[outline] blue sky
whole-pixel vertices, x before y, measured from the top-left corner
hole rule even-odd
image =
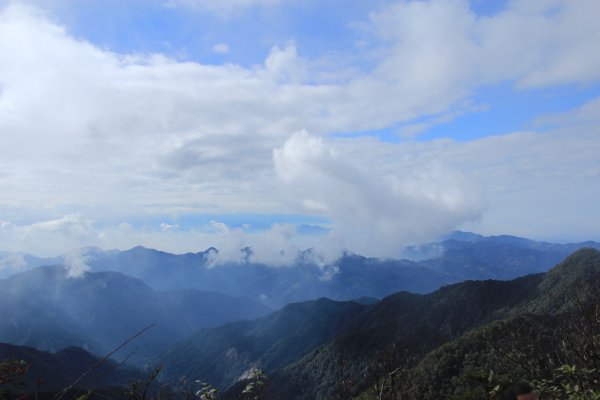
[[[252,245],[261,261],[285,264],[296,251],[314,246],[324,259],[335,258],[342,250],[383,257],[397,257],[404,246],[432,240],[454,229],[469,229],[486,234],[516,234],[544,240],[600,240],[598,201],[600,197],[600,53],[599,4],[593,0],[472,1],[462,0],[327,0],[170,0],[0,1],[0,236],[5,250],[49,255],[92,244],[113,249],[143,245],[173,252],[198,251],[213,245],[223,249],[223,257],[238,258],[238,248]]]
[[[329,52],[352,51],[362,35],[352,26],[354,22],[363,22],[370,11],[375,10],[386,2],[380,1],[367,2],[354,0],[346,1],[338,0],[325,2],[307,1],[274,2],[266,6],[249,6],[229,12],[208,10],[201,7],[168,5],[166,1],[102,1],[92,0],[86,2],[84,8],[73,1],[66,1],[53,5],[51,11],[62,22],[67,24],[74,36],[90,41],[104,48],[121,53],[140,52],[160,52],[182,60],[217,64],[229,62],[249,67],[255,64],[261,64],[274,45],[285,45],[288,41],[302,42],[306,57],[319,57]],[[214,53],[213,46],[219,43],[227,43],[232,51],[226,55]]]

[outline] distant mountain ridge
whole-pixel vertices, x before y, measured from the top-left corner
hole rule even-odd
[[[456,231],[437,242],[405,249],[405,254],[419,261],[368,258],[353,254],[346,254],[329,265],[317,265],[305,254],[300,254],[296,263],[286,267],[274,267],[253,262],[230,263],[214,266],[211,260],[216,249],[212,248],[202,252],[176,255],[139,246],[125,251],[112,250],[106,251],[94,247],[82,249],[76,257],[92,271],[117,271],[142,280],[156,290],[196,289],[217,292],[233,296],[250,298],[272,307],[279,308],[289,303],[325,297],[336,300],[349,300],[362,297],[380,298],[402,290],[417,293],[428,293],[444,285],[470,279],[510,279],[528,274],[546,271],[577,249],[584,247],[600,249],[600,243],[590,242],[563,244],[540,242],[508,235],[487,237],[472,233]],[[18,254],[17,260],[21,270],[45,264],[43,259]],[[5,253],[3,260],[0,254],[0,266],[6,263],[6,268],[0,268],[0,274],[14,271],[17,267],[8,268],[11,256]],[[52,264],[68,264],[71,255],[46,260]]]

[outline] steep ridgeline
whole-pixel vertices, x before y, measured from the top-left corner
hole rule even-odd
[[[139,280],[116,272],[87,273],[77,278],[69,277],[66,269],[59,266],[39,267],[0,281],[0,316],[0,342],[31,346],[42,350],[56,351],[69,346],[78,346],[98,354],[102,354],[112,349],[134,334],[150,324],[156,325],[126,349],[127,354],[137,348],[131,359],[140,362],[159,353],[175,341],[184,338],[190,332],[203,327],[214,326],[233,320],[257,317],[271,311],[264,306],[251,300],[195,290],[157,292]]]
[[[236,323],[197,332],[168,351],[162,360],[169,378],[187,376],[191,379],[199,379],[223,388],[233,385],[231,396],[236,399],[236,381],[253,366],[264,369],[269,377],[269,393],[272,398],[301,399],[330,399],[339,394],[339,382],[351,382],[349,389],[356,394],[366,389],[381,373],[382,360],[391,365],[405,363],[408,358],[414,363],[431,357],[432,351],[462,338],[466,333],[495,321],[508,321],[521,315],[533,314],[549,318],[574,307],[568,295],[576,292],[589,297],[592,292],[579,289],[583,285],[593,281],[600,276],[600,251],[585,249],[577,252],[548,273],[532,275],[510,281],[469,281],[444,287],[428,295],[398,293],[387,297],[375,304],[365,305],[351,302],[339,303],[326,300],[291,305],[266,317],[250,322]]]
[[[404,381],[407,385],[396,385],[394,392],[402,391],[405,398],[436,399],[442,398],[457,399],[477,399],[486,398],[489,392],[499,385],[522,380],[533,382],[542,393],[544,399],[600,399],[600,383],[596,377],[600,366],[600,252],[590,249],[578,251],[545,275],[543,281],[536,287],[531,299],[512,311],[511,317],[485,325],[449,342],[429,353],[415,365],[398,373],[397,382]],[[377,398],[365,393],[362,398],[366,400]]]
[[[99,359],[81,348],[73,347],[66,348],[54,353],[45,352],[33,348],[0,343],[0,360],[9,363],[24,361],[23,370],[14,372],[10,374],[12,382],[5,382],[0,388],[3,392],[8,390],[15,398],[26,393],[32,394],[36,392],[36,398],[53,398],[53,394],[69,386],[89,369],[97,364]],[[140,374],[138,370],[118,364],[110,359],[94,368],[78,382],[67,398],[74,398],[74,394],[93,389],[96,394],[107,396],[104,398],[124,398],[122,389],[115,388],[127,386],[128,382],[138,378]]]

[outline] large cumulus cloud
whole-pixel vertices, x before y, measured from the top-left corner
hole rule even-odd
[[[477,218],[486,205],[481,190],[456,171],[452,171],[436,160],[383,172],[371,167],[371,163],[344,157],[331,148],[321,139],[302,131],[291,136],[281,148],[274,150],[275,169],[285,185],[286,193],[305,211],[322,214],[331,218],[333,222],[332,230],[327,238],[329,250],[354,250],[366,255],[398,256],[404,246],[435,238],[466,220]]]

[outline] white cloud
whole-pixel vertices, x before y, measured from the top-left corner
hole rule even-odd
[[[160,225],[160,229],[163,231],[167,232],[172,230],[175,229],[179,228],[180,227],[176,224],[161,223]]]
[[[282,49],[277,46],[273,48],[264,62],[266,75],[280,82],[287,83],[293,82],[296,83],[306,79],[308,75],[307,61],[298,56],[296,46],[293,44],[289,44]]]
[[[600,14],[600,3],[592,0],[577,0],[573,1],[553,0],[547,1],[536,0],[527,2],[513,1],[509,2],[509,7],[501,14],[492,18],[484,18],[479,21],[476,33],[482,37],[480,58],[484,78],[493,80],[512,79],[521,87],[539,87],[598,81],[600,77],[600,46],[595,39],[598,35],[597,19]]]
[[[436,161],[385,172],[377,171],[369,160],[350,159],[339,155],[321,139],[311,136],[305,132],[297,132],[279,149],[274,150],[275,167],[281,179],[287,184],[285,188],[291,199],[307,211],[322,214],[332,219],[333,227],[327,239],[331,242],[326,246],[335,253],[344,250],[356,251],[362,254],[397,257],[404,246],[432,239],[450,230],[462,222],[477,218],[486,204],[478,188],[473,187],[462,174],[445,167]]]
[[[552,133],[521,133],[467,143],[441,142],[392,145],[369,139],[326,139],[333,133],[389,128],[405,122],[417,131],[423,117],[437,124],[474,106],[469,97],[483,86],[509,82],[521,88],[596,82],[600,77],[600,57],[597,21],[600,3],[591,0],[510,2],[501,14],[480,18],[471,12],[465,0],[400,2],[370,16],[369,24],[378,60],[372,71],[344,75],[344,79],[326,79],[311,58],[303,57],[301,43],[273,48],[262,65],[247,68],[232,64],[212,65],[177,61],[161,54],[115,54],[76,38],[40,10],[15,3],[0,9],[0,218],[12,223],[1,227],[3,246],[53,254],[85,244],[122,248],[139,244],[173,250],[194,250],[230,240],[238,247],[251,242],[247,233],[229,228],[223,233],[190,233],[180,228],[148,233],[127,225],[101,229],[88,218],[99,219],[106,215],[251,212],[282,213],[311,211],[332,218],[340,248],[374,249],[388,255],[398,244],[427,237],[478,215],[482,208],[480,185],[489,188],[489,209],[482,221],[498,227],[505,200],[509,210],[528,210],[526,202],[536,200],[559,212],[570,209],[568,199],[551,189],[563,184],[586,200],[577,200],[582,212],[595,209],[590,205],[597,182],[597,130],[594,103],[578,112],[587,116],[586,128],[570,129],[568,124]],[[197,7],[219,4],[226,13],[258,2],[197,2]],[[273,228],[276,240],[295,241],[286,228]],[[520,212],[532,232],[545,216],[530,217]],[[37,223],[18,223],[19,216],[37,214]],[[311,133],[289,136],[304,129]],[[553,118],[574,119],[571,115]]]
[[[83,275],[91,269],[88,264],[89,260],[89,257],[82,248],[79,250],[73,250],[68,252],[63,255],[64,262],[67,269],[67,277],[72,278],[79,278],[85,276]]]
[[[3,224],[2,229],[0,229],[0,241],[4,249],[12,251],[28,253],[45,256],[54,256],[63,251],[69,250],[77,247],[86,246],[95,243],[96,239],[96,234],[94,222],[79,215],[66,215],[54,219],[22,224],[12,222]]]
[[[107,249],[119,248],[124,250],[140,245],[175,253],[198,252],[215,246],[219,251],[213,255],[212,264],[217,265],[226,262],[243,262],[247,260],[273,266],[287,266],[295,261],[299,252],[310,246],[312,242],[304,243],[298,236],[295,226],[288,224],[275,224],[268,229],[252,231],[231,227],[220,221],[212,221],[205,226],[184,229],[177,225],[162,223],[155,229],[151,227],[135,227],[128,223],[107,224],[84,219],[79,216],[68,215],[57,219],[30,223],[20,223],[4,222],[0,227],[0,240],[2,247],[11,252],[0,252],[0,274],[7,275],[18,272],[27,266],[23,253],[47,257],[62,255],[70,277],[79,277],[89,270],[85,247],[96,246]],[[252,249],[252,254],[248,255],[241,250],[248,247]]]
[[[359,113],[358,129],[363,129],[364,121],[379,121],[383,127],[422,116],[460,112],[463,102],[483,86],[507,82],[513,83],[519,88],[542,87],[597,82],[600,77],[600,43],[595,39],[600,34],[598,26],[594,21],[600,16],[600,3],[593,0],[563,1],[511,1],[503,12],[489,17],[480,17],[471,12],[467,0],[439,0],[398,2],[371,16],[373,35],[383,44],[378,65],[371,73],[349,85],[350,98],[358,105],[361,99],[365,100]]]
[[[220,44],[215,44],[213,47],[213,51],[216,53],[222,54],[226,54],[230,52],[230,50],[229,46],[225,43],[218,43]]]
[[[358,164],[370,160],[377,159],[376,168],[383,174],[393,168],[408,168],[434,160],[466,177],[469,182],[478,182],[485,189],[489,205],[478,221],[462,225],[462,229],[469,229],[486,234],[498,234],[507,233],[547,240],[599,240],[596,227],[600,219],[600,215],[594,205],[600,197],[600,162],[597,155],[600,148],[600,118],[581,124],[575,123],[581,115],[582,110],[574,110],[571,114],[572,119],[566,114],[561,114],[562,125],[552,130],[541,132],[519,132],[464,142],[445,140],[423,143],[416,142],[382,146],[380,142],[370,139],[359,139],[354,144],[346,143],[338,144],[338,150],[344,157]]]
[[[29,266],[25,259],[24,254],[18,253],[12,253],[0,252],[0,276],[4,277],[12,275],[23,271]]]
[[[600,121],[600,98],[596,98],[587,102],[581,106],[573,110],[546,115],[539,116],[534,123],[535,126],[556,126],[568,129],[575,127],[579,129],[586,125],[592,130],[595,129]]]
[[[214,266],[226,262],[242,262],[249,261],[274,266],[284,266],[289,265],[296,261],[300,251],[305,250],[296,244],[293,240],[297,233],[295,226],[288,224],[275,224],[268,230],[252,232],[247,232],[239,228],[231,228],[222,222],[212,221],[211,228],[215,230],[212,235],[204,238],[211,241],[219,251],[213,255],[212,261]],[[252,249],[249,254],[241,250],[246,248]]]
[[[559,116],[561,123],[555,130],[543,132],[520,132],[465,142],[446,140],[427,142],[383,143],[373,138],[323,139],[302,131],[293,135],[273,153],[278,190],[267,193],[290,212],[323,215],[331,220],[331,233],[317,236],[298,235],[292,225],[274,225],[270,230],[251,232],[215,221],[200,229],[171,228],[174,224],[166,223],[154,230],[137,228],[129,224],[102,226],[78,214],[27,224],[20,224],[6,219],[1,223],[0,236],[4,249],[51,256],[68,249],[92,245],[108,248],[128,248],[141,245],[178,253],[202,250],[214,245],[220,252],[214,257],[215,264],[225,261],[241,261],[245,256],[239,249],[253,247],[251,260],[272,265],[288,265],[300,250],[313,247],[315,259],[323,262],[330,261],[346,248],[366,255],[397,256],[404,245],[430,239],[460,225],[487,234],[508,233],[549,240],[598,240],[597,227],[600,216],[597,211],[597,200],[600,196],[600,163],[598,159],[600,118],[591,122],[586,112],[591,105]],[[584,124],[576,124],[584,114]]]

